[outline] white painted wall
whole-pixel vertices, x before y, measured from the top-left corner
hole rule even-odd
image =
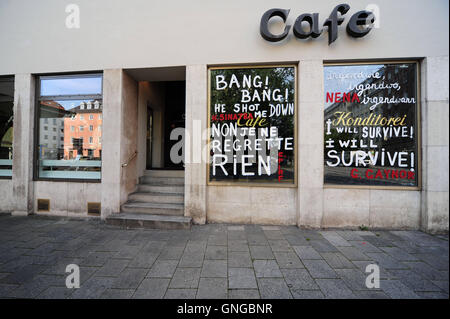
[[[158,1],[140,0],[117,1],[105,0],[77,0],[80,10],[80,29],[66,29],[65,24],[66,17],[65,6],[71,2],[56,0],[1,0],[0,5],[0,40],[2,51],[0,62],[0,74],[54,72],[183,65],[289,61],[296,61],[304,59],[354,59],[441,56],[448,56],[449,38],[448,0],[376,0],[355,0],[343,1],[352,7],[346,15],[344,23],[340,28],[337,41],[329,47],[326,30],[319,38],[312,41],[297,41],[292,34],[283,43],[273,44],[266,41],[259,35],[259,24],[261,16],[267,9],[280,7],[292,9],[287,22],[293,24],[297,16],[303,13],[318,12],[322,24],[335,5],[343,3],[329,0],[313,1],[283,0],[230,0],[226,1],[212,0],[185,1],[181,0]],[[372,31],[365,38],[355,39],[346,36],[345,27],[351,15],[374,2],[380,7],[380,28]]]

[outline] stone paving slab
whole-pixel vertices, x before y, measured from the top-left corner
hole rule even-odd
[[[449,254],[448,235],[435,236],[418,231],[398,231],[306,230],[291,226],[228,225],[219,224],[195,225],[189,230],[126,230],[107,225],[97,219],[85,220],[33,216],[21,217],[0,214],[0,298],[79,299],[89,298],[120,299],[136,298],[179,299],[228,298],[232,299],[297,298],[305,299],[342,298],[376,299],[395,298],[449,299]],[[80,266],[80,288],[66,288],[66,267],[69,263]],[[366,267],[373,264],[378,265],[380,270],[380,288],[366,287]]]

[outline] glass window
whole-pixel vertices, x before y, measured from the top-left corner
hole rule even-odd
[[[89,127],[89,131],[93,131],[93,125],[90,125]]]
[[[281,186],[294,186],[296,181],[295,162],[296,128],[296,66],[274,66],[248,67],[244,66],[228,68],[209,68],[209,122],[210,134],[209,152],[210,156],[209,167],[209,182],[218,183],[227,183],[251,185],[256,184],[267,184]]]
[[[85,124],[84,117],[96,118],[96,114],[101,114],[103,108],[101,91],[102,75],[88,75],[39,77],[40,86],[38,106],[38,126],[42,125],[47,119],[51,119],[50,123],[53,123],[52,130],[56,133],[52,133],[53,139],[58,144],[52,144],[50,149],[44,141],[44,135],[39,131],[39,138],[37,148],[37,178],[52,179],[68,179],[101,180],[101,143],[94,143],[93,137],[101,138],[101,132],[88,133],[84,129]],[[98,104],[99,108],[87,108],[86,105],[94,105]]]
[[[0,178],[11,178],[12,174],[13,138],[13,123],[14,115],[13,117],[14,95],[14,76],[8,76],[6,77],[0,77]]]
[[[93,74],[91,75],[85,75],[81,77],[79,75],[53,76],[41,77],[40,88],[41,86],[40,95],[43,96],[75,95],[102,95],[102,76],[98,74]],[[87,103],[93,103],[89,100],[87,100],[83,103],[79,102],[82,110]]]
[[[324,100],[325,104],[324,125],[324,180],[325,184],[375,186],[394,186],[415,187],[419,186],[418,137],[417,112],[417,77],[418,67],[417,63],[395,63],[383,64],[326,65],[324,69]]]

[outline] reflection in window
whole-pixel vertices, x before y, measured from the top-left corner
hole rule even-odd
[[[324,67],[324,99],[325,103],[324,122],[324,182],[328,184],[343,185],[391,186],[418,187],[419,173],[417,106],[417,63],[389,63],[387,64],[372,64],[328,65]]]
[[[94,127],[101,125],[102,120],[86,120],[90,118],[97,119],[103,108],[101,89],[102,76],[97,74],[85,77],[84,75],[65,77],[60,78],[53,76],[48,79],[44,76],[40,78],[39,115],[39,127],[45,127],[41,124],[46,123],[47,119],[51,119],[48,126],[53,128],[45,133],[58,143],[50,147],[44,142],[45,136],[39,128],[39,142],[37,146],[38,158],[38,177],[48,179],[80,179],[97,180],[101,179],[101,144],[95,142],[101,138],[101,131],[95,130],[85,130],[84,127],[90,125]],[[87,108],[86,105],[93,105],[98,104],[99,108]]]
[[[4,177],[9,178],[12,176],[12,167],[13,145],[13,116],[14,94],[14,76],[9,76],[7,77],[0,77],[0,178]]]

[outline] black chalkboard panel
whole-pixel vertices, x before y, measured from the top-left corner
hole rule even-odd
[[[380,186],[394,186],[415,187],[419,186],[419,152],[417,90],[417,63],[395,63],[383,64],[372,64],[330,65],[324,67],[325,105],[324,122],[324,180],[325,184]]]
[[[239,184],[250,184],[295,185],[296,109],[296,66],[261,66],[263,67],[209,68],[209,115],[210,142],[209,181]]]

